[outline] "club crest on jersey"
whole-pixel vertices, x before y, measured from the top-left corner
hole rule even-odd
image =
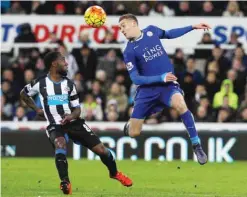
[[[70,90],[70,88],[69,87],[65,87],[64,90],[65,92],[69,92]]]
[[[133,66],[132,62],[128,62],[126,65],[128,71],[129,69],[129,71],[133,69],[134,65]]]
[[[153,33],[150,31],[148,31],[147,34],[147,36],[151,37],[152,35],[153,37]]]

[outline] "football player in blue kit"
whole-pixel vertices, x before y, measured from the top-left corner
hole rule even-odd
[[[174,73],[174,67],[171,63],[168,56],[161,43],[160,39],[171,39],[179,37],[195,29],[201,29],[206,30],[211,29],[209,25],[203,23],[195,25],[169,30],[164,30],[152,25],[149,26],[141,30],[138,25],[138,21],[135,15],[131,14],[124,14],[119,19],[119,24],[120,30],[128,40],[127,46],[124,51],[124,60],[131,79],[134,84],[139,85],[137,91],[134,102],[134,108],[130,119],[126,124],[124,128],[124,134],[131,137],[136,137],[140,134],[145,117],[162,110],[165,105],[176,109],[180,115],[181,119],[187,130],[192,144],[193,150],[197,158],[198,162],[202,165],[207,162],[207,157],[202,148],[195,125],[194,119],[192,114],[188,109],[183,96],[183,92],[177,82],[177,78]]]

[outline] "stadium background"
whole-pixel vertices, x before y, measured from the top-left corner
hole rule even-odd
[[[118,160],[146,160],[171,161],[175,165],[180,165],[176,160],[187,161],[191,168],[194,164],[188,161],[194,158],[185,130],[175,110],[167,109],[146,119],[141,138],[135,139],[128,138],[122,136],[122,128],[131,113],[136,87],[131,82],[123,60],[122,53],[126,43],[118,28],[118,17],[123,14],[131,12],[137,15],[142,28],[150,24],[159,26],[164,29],[170,29],[207,21],[213,28],[209,32],[193,31],[178,39],[161,41],[175,67],[176,75],[181,86],[185,93],[185,98],[189,108],[193,112],[202,141],[211,162],[219,162],[224,173],[229,171],[223,168],[225,164],[247,159],[246,151],[247,129],[246,125],[247,117],[247,39],[246,35],[247,27],[247,3],[243,1],[236,2],[199,1],[201,2],[169,1],[164,2],[156,1],[113,2],[109,1],[36,1],[31,2],[13,1],[1,1],[1,21],[2,25],[1,38],[1,106],[1,155],[7,157],[47,157],[52,158],[53,153],[45,134],[46,122],[20,101],[19,92],[27,84],[35,78],[46,73],[42,57],[49,51],[58,50],[64,54],[69,64],[69,76],[75,83],[79,92],[82,112],[81,117],[87,120],[89,125],[95,130],[105,144],[110,148]],[[103,27],[96,29],[89,28],[84,22],[83,13],[90,5],[98,5],[103,7],[107,14],[107,21]],[[68,156],[76,160],[82,157],[92,160],[98,159],[92,152],[74,144],[70,143]],[[5,158],[3,162],[3,169],[12,170],[5,165],[12,161]],[[230,84],[230,92],[226,95],[224,83]],[[131,163],[124,163],[127,171],[132,169]],[[235,194],[235,196],[247,195],[245,190]],[[245,173],[243,164],[239,169],[239,173]],[[6,175],[6,182],[12,180],[10,174]],[[40,106],[39,98],[34,97],[36,104]],[[226,190],[214,194],[228,194]],[[25,158],[19,163],[31,161]],[[161,169],[160,174],[166,170]],[[221,187],[227,188],[226,184]],[[246,179],[242,183],[246,183]]]

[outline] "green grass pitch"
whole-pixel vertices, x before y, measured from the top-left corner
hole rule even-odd
[[[141,160],[135,161],[126,160],[117,162],[119,169],[133,179],[134,185],[130,188],[123,187],[120,183],[108,177],[108,172],[105,167],[100,161],[93,161],[83,160],[75,161],[69,158],[69,171],[72,184],[74,197],[247,197],[247,162],[223,163],[209,163],[203,166],[191,161],[186,163],[178,161],[170,162],[162,162],[156,161],[146,162]],[[1,183],[2,187],[2,197],[57,197],[64,196],[59,189],[59,181],[53,158],[2,158],[2,179]]]

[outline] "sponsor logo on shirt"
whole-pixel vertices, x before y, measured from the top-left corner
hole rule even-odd
[[[63,94],[61,95],[51,95],[47,96],[48,104],[49,105],[59,105],[68,104],[68,96],[67,94]]]
[[[142,55],[145,61],[147,62],[152,60],[158,57],[163,55],[165,53],[162,50],[162,46],[158,45],[156,45],[152,47],[151,48],[147,47],[142,51],[144,51],[143,55]]]
[[[129,71],[133,69],[134,65],[133,66],[132,62],[128,62],[126,65],[128,71],[129,69]]]

